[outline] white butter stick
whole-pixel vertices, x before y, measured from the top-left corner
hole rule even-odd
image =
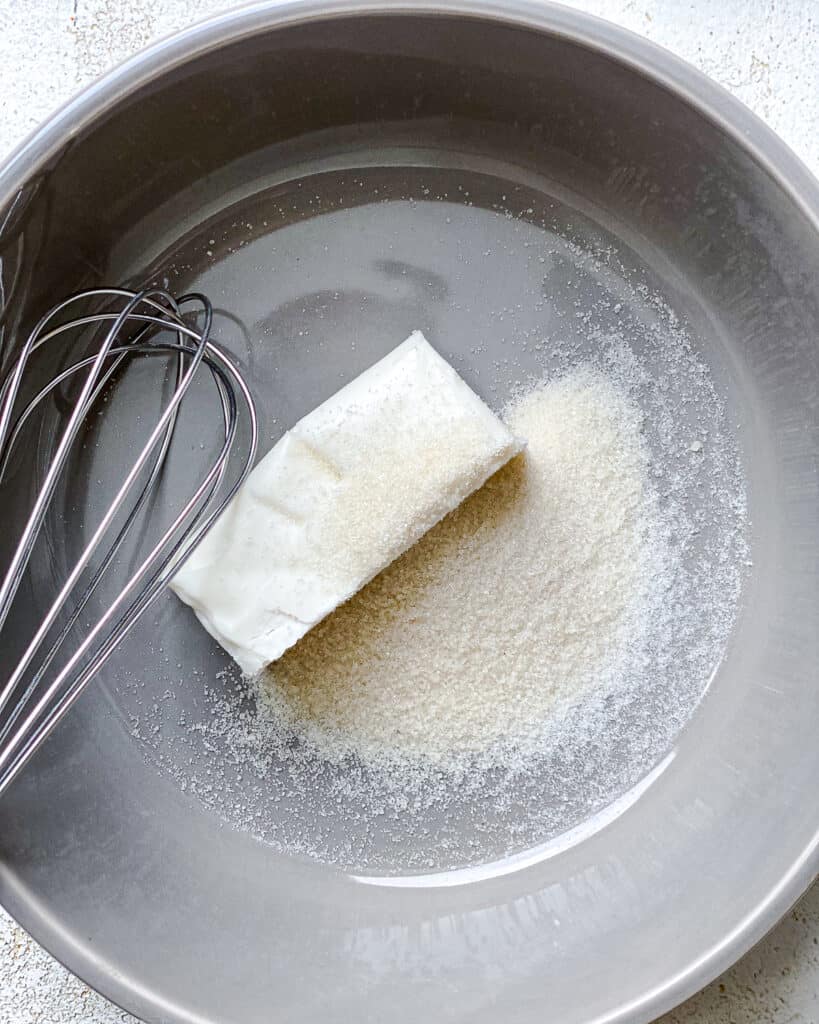
[[[524,446],[417,331],[403,343],[296,424],[257,465],[233,501],[171,583],[176,594],[193,608],[203,626],[232,656],[246,674],[254,674],[272,662],[406,550]]]

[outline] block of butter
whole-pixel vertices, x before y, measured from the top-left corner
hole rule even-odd
[[[406,550],[522,448],[521,443],[417,331],[404,342],[292,427],[257,465],[232,502],[171,583],[173,591],[194,610],[203,626],[232,656],[246,674],[255,674],[275,659]]]

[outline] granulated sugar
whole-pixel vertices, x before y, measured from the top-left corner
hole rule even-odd
[[[537,745],[552,709],[594,687],[601,691],[620,685],[625,661],[642,651],[655,609],[669,583],[654,493],[648,483],[648,453],[642,438],[640,410],[599,372],[583,368],[527,393],[512,404],[504,417],[515,433],[529,441],[526,450],[380,576],[271,667],[263,686],[276,714],[314,746],[318,756],[339,759],[352,753],[369,764],[406,757],[446,764],[496,746],[495,757],[506,761]]]
[[[495,268],[511,294],[481,328],[496,338],[491,359],[480,342],[451,355],[455,365],[529,443],[528,452],[503,471],[255,683],[240,678],[175,605],[164,605],[145,639],[168,637],[153,657],[154,675],[117,683],[119,704],[131,714],[131,731],[157,766],[211,813],[283,852],[366,873],[442,870],[492,861],[559,837],[604,811],[662,762],[715,676],[736,618],[749,557],[744,479],[732,418],[742,406],[724,385],[732,376],[711,336],[693,337],[661,297],[619,265],[616,250],[542,234],[537,225],[487,212],[493,233],[508,240]],[[508,253],[519,257],[534,281],[512,296],[517,278],[500,275]],[[448,204],[454,246],[476,214]],[[416,232],[425,208],[419,204],[407,221]],[[436,208],[427,227],[433,240],[441,220]],[[455,312],[470,317],[466,301]]]

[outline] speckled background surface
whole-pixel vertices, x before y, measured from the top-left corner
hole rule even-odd
[[[769,123],[819,176],[819,0],[578,0],[569,4],[618,23],[670,49],[721,83]],[[123,58],[157,38],[232,5],[216,0],[0,0],[0,155],[7,152],[65,99]],[[817,884],[761,944],[714,984],[661,1020],[666,1024],[819,1024],[819,888]],[[0,910],[0,1024],[137,1024],[134,1018],[108,1003],[57,964]]]

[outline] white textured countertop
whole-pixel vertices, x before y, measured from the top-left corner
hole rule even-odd
[[[674,51],[728,88],[774,128],[818,176],[819,163],[819,0],[569,0],[570,5],[606,17]],[[157,38],[232,5],[218,0],[0,0],[0,158],[65,99],[117,62]],[[732,970],[663,1020],[665,1024],[819,1024],[819,888],[817,884],[780,925]],[[60,967],[0,910],[0,1024],[136,1024],[134,1018],[109,1004]]]

